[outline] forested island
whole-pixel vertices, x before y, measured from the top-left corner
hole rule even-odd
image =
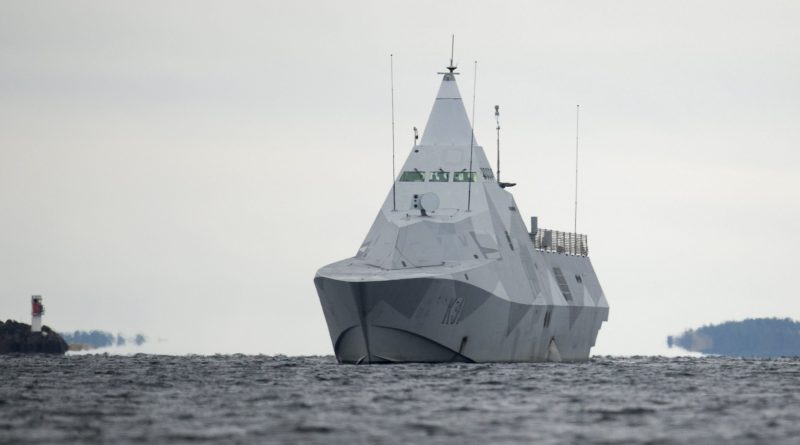
[[[739,321],[731,321],[716,325],[708,325],[695,329],[690,329],[677,336],[668,336],[667,341],[669,348],[678,347],[690,351],[716,355],[744,357],[765,357],[800,356],[800,323],[788,318],[758,318]]]
[[[70,333],[61,333],[61,335],[69,346],[71,350],[85,350],[105,347],[118,346],[124,346],[128,344],[132,344],[140,346],[146,342],[146,337],[142,334],[137,334],[133,337],[128,338],[119,333],[115,335],[109,332],[97,330],[87,331],[81,331],[77,330]]]

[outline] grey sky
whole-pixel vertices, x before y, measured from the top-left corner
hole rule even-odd
[[[513,190],[521,212],[538,215],[543,228],[571,229],[575,104],[581,103],[581,161],[579,231],[588,233],[592,259],[611,306],[610,320],[601,330],[594,353],[662,353],[665,336],[691,326],[751,316],[800,316],[794,276],[798,265],[800,206],[800,113],[800,5],[796,2],[334,2],[3,2],[0,6],[0,318],[29,319],[28,296],[43,293],[47,310],[44,323],[61,330],[97,328],[131,333],[140,331],[168,340],[153,347],[167,352],[331,353],[330,341],[311,278],[319,266],[355,254],[390,186],[389,52],[395,53],[398,163],[412,146],[412,126],[423,128],[449,54],[449,34],[455,33],[462,95],[471,106],[472,61],[479,60],[476,134],[491,160],[494,156],[493,104],[502,106],[504,179],[519,182]]]

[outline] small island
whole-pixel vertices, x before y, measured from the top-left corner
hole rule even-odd
[[[68,350],[68,345],[60,335],[47,326],[42,326],[40,332],[32,332],[31,325],[14,321],[15,320],[8,320],[5,322],[0,321],[0,354],[28,353],[64,354]]]
[[[800,356],[800,323],[788,318],[759,318],[740,321],[730,321],[716,325],[708,325],[695,329],[690,329],[677,336],[668,336],[667,341],[669,348],[678,347],[690,351],[715,355],[745,357],[777,357]]]
[[[140,346],[146,342],[146,337],[142,334],[137,334],[133,337],[125,337],[121,332],[115,335],[109,332],[97,330],[85,331],[77,330],[73,332],[63,332],[60,334],[66,341],[71,351],[83,351],[101,348],[130,345]]]

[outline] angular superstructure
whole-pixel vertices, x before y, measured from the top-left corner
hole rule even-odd
[[[526,227],[513,196],[497,182],[484,152],[475,139],[451,66],[443,79],[419,145],[414,146],[395,181],[395,197],[391,189],[356,256],[322,267],[314,278],[337,359],[342,363],[535,361],[587,359],[601,325],[608,317],[609,307],[589,259],[585,236]]]

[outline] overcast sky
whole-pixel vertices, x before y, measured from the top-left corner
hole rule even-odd
[[[653,354],[665,352],[665,337],[689,327],[747,317],[774,316],[800,318],[796,280],[800,245],[800,3],[791,1],[409,2],[172,2],[160,0],[125,3],[4,1],[0,5],[0,318],[29,321],[29,295],[42,293],[47,310],[44,322],[57,330],[96,329],[144,334],[162,341],[149,347],[163,352],[331,354],[332,348],[312,279],[320,266],[355,254],[391,185],[389,54],[394,52],[398,163],[411,149],[413,125],[423,129],[449,55],[451,32],[456,35],[455,59],[461,65],[460,87],[469,108],[474,59],[478,61],[476,135],[492,160],[494,151],[493,105],[502,106],[504,179],[519,183],[512,191],[523,215],[539,215],[540,227],[571,230],[574,171],[575,105],[581,104],[581,163],[578,231],[588,234],[592,261],[611,306],[610,317],[600,332],[594,354]]]

